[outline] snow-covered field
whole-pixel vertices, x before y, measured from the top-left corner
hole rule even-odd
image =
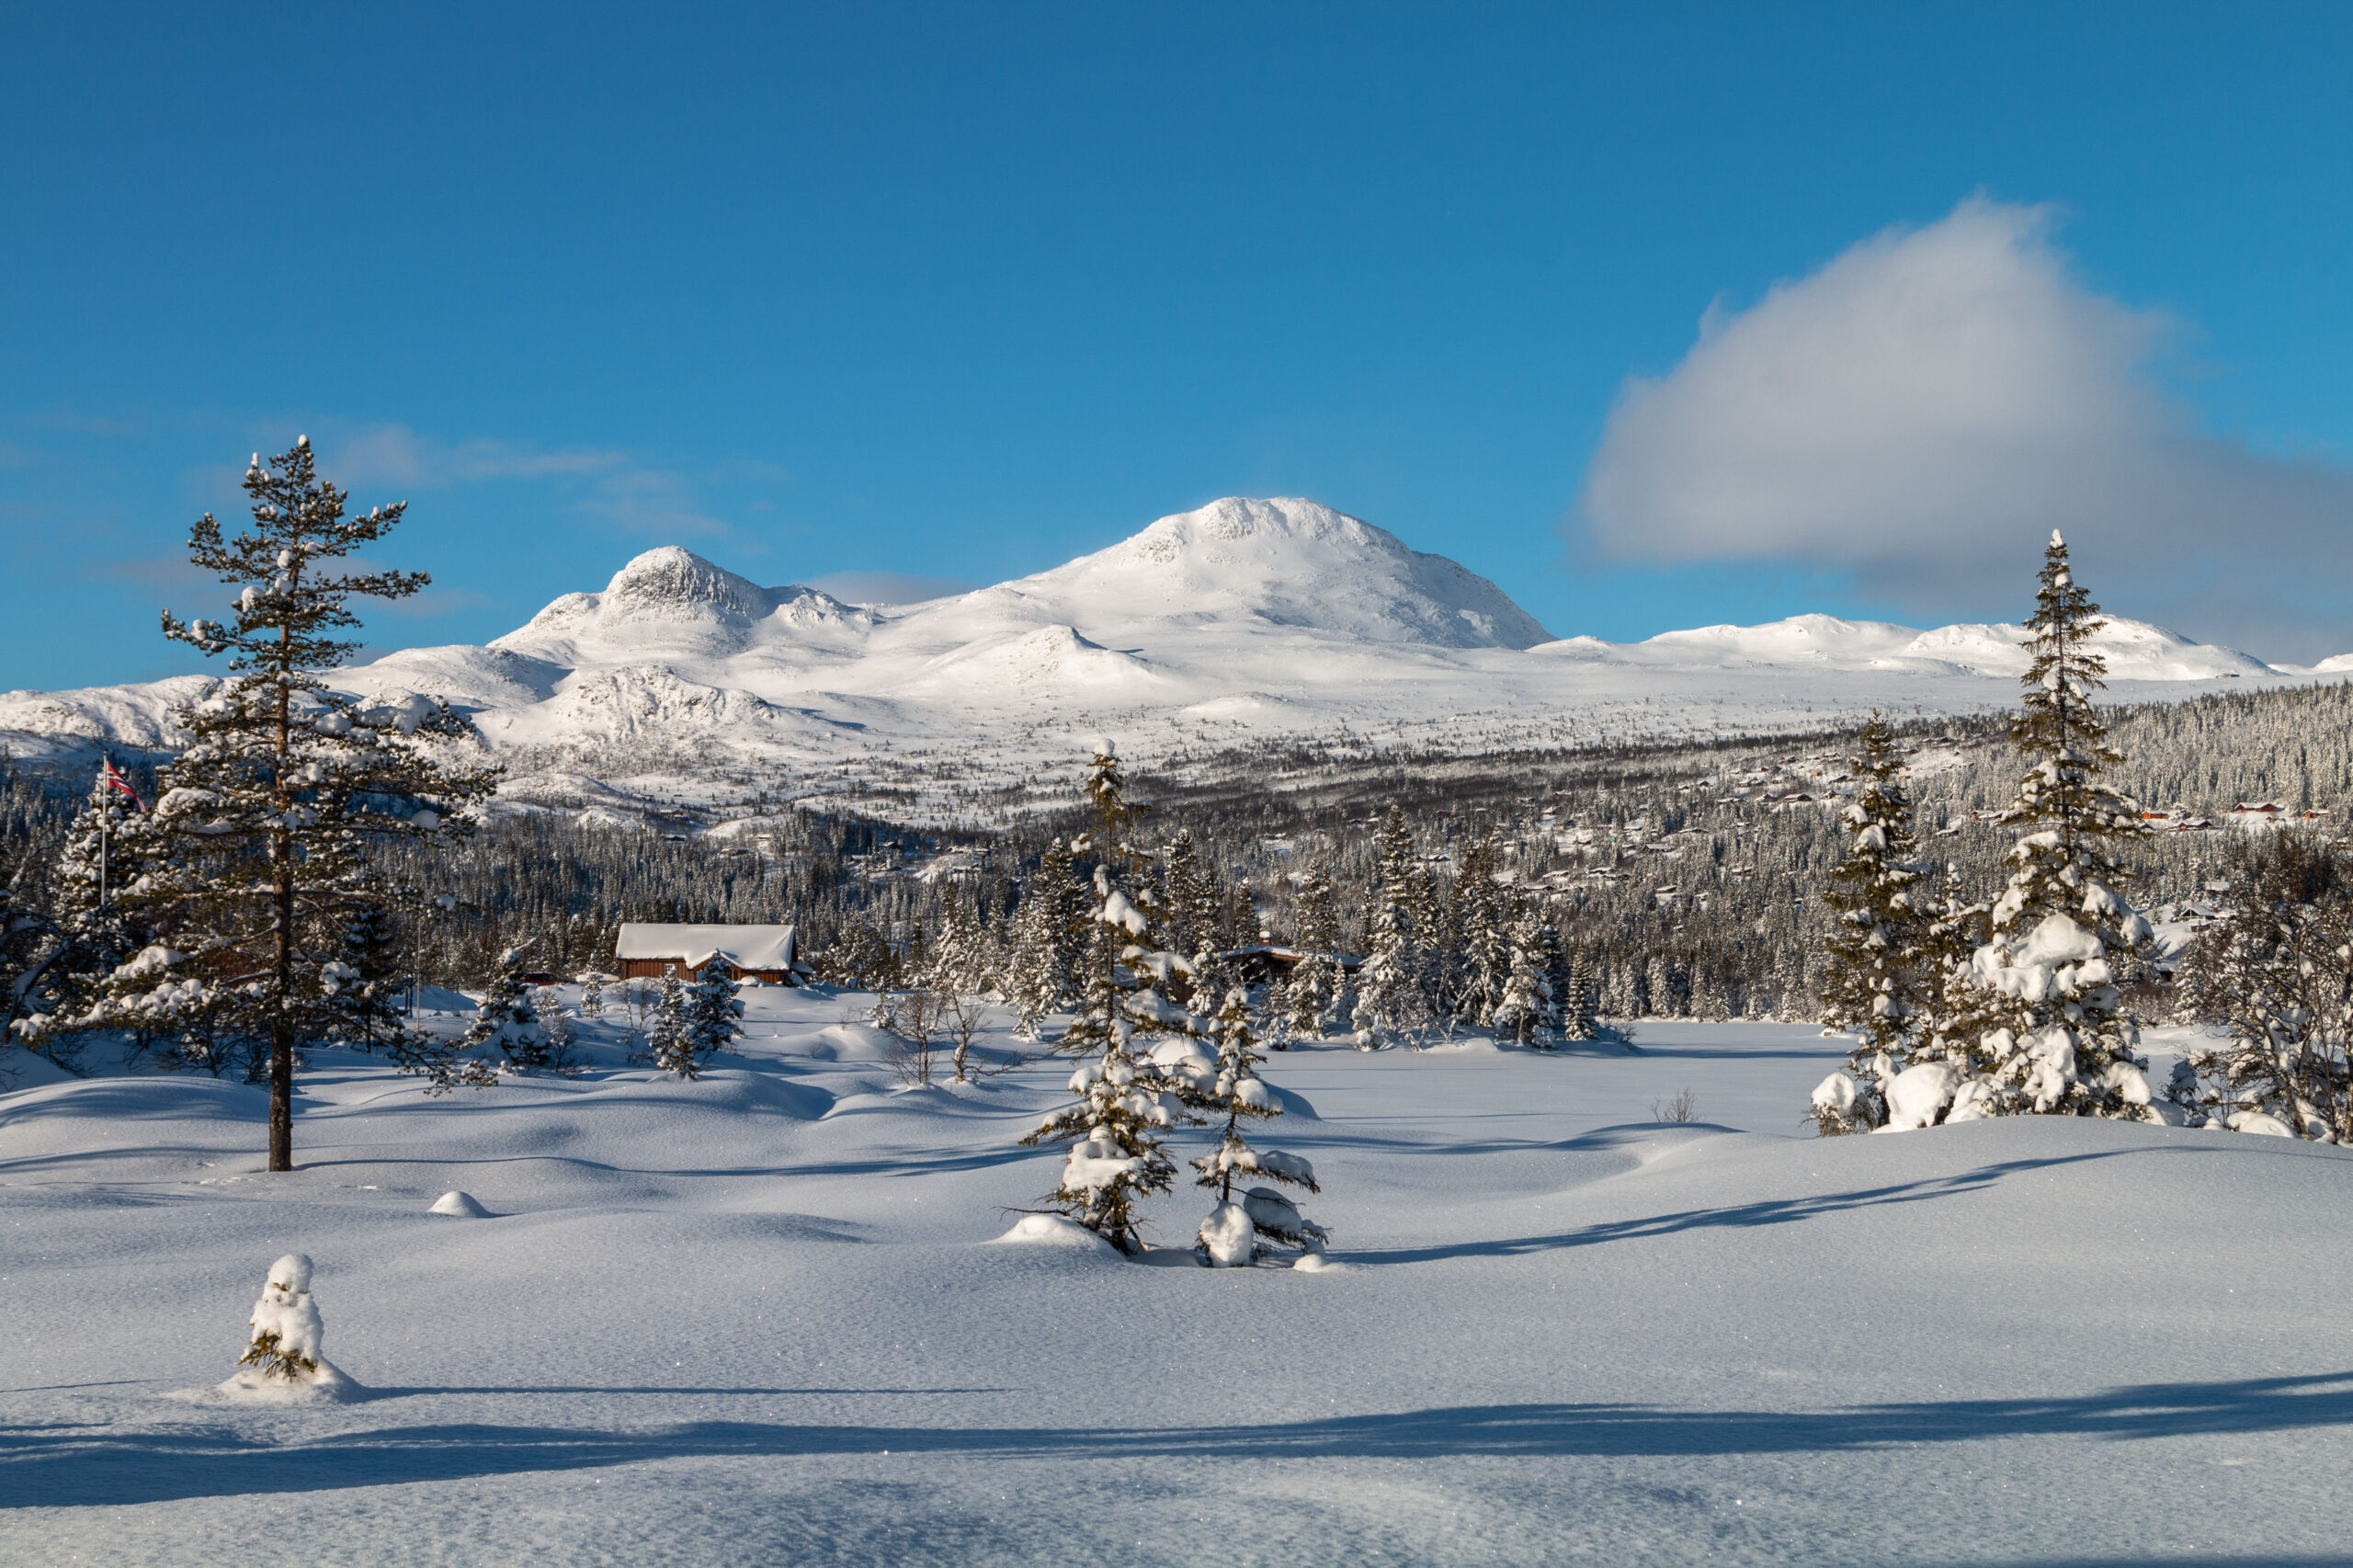
[[[1053,1181],[1057,1154],[1016,1146],[1069,1072],[1051,1060],[960,1090],[903,1088],[842,995],[756,992],[745,1053],[694,1085],[615,1066],[433,1100],[362,1057],[322,1057],[298,1104],[296,1174],[261,1175],[261,1091],[201,1078],[116,1077],[29,1085],[0,1100],[0,1562],[34,1563],[993,1562],[1122,1563],[2344,1562],[2353,1516],[2348,1156],[2278,1138],[2037,1119],[1819,1142],[1797,1119],[1842,1044],[1793,1026],[1643,1024],[1636,1051],[1290,1051],[1266,1072],[1306,1106],[1256,1140],[1310,1155],[1327,1190],[1302,1206],[1335,1231],[1336,1268],[1209,1271],[1180,1249],[1206,1205],[1188,1187],[1153,1206],[1165,1252],[1142,1264],[1070,1245],[992,1244]],[[352,1403],[268,1408],[196,1395],[227,1375],[265,1269],[296,1249],[314,1257],[327,1354],[369,1392]],[[492,1218],[426,1213],[449,1188],[472,1192]],[[1652,1108],[1688,1088],[1701,1120],[1662,1125]]]

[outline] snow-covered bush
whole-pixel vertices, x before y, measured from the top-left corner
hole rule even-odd
[[[353,1386],[342,1371],[325,1359],[323,1349],[324,1321],[310,1290],[313,1266],[307,1255],[294,1254],[279,1257],[269,1269],[260,1296],[249,1318],[249,1340],[235,1374],[220,1386],[222,1392],[232,1394],[344,1392]]]
[[[581,990],[581,1016],[593,1020],[600,1018],[603,1011],[606,988],[616,982],[617,977],[599,970],[590,969],[580,973],[576,979]]]

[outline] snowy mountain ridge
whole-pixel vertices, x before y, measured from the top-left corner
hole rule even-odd
[[[857,605],[804,585],[763,586],[674,544],[642,552],[597,591],[566,594],[491,644],[410,648],[340,673],[342,689],[382,701],[425,693],[468,710],[509,769],[509,800],[579,799],[582,778],[630,799],[676,800],[722,811],[734,800],[826,793],[898,814],[936,812],[985,792],[1034,790],[1095,732],[1114,733],[1138,760],[1172,766],[1271,740],[1465,752],[1805,728],[1872,710],[1959,712],[2008,705],[2026,661],[2016,625],[1961,625],[1927,630],[1810,614],[1762,626],[1692,628],[1627,644],[1551,636],[1492,582],[1372,525],[1301,498],[1227,499],[1159,520],[1113,546],[1029,577],[909,606]],[[210,689],[200,675],[145,685],[0,695],[0,741],[20,758],[76,756],[99,744],[153,751],[173,744],[172,709]],[[2153,699],[2237,683],[2318,678],[2130,619],[2112,619],[2098,638],[2112,680]]]

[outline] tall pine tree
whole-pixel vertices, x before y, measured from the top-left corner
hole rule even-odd
[[[2031,765],[2000,823],[2026,829],[2009,855],[2013,869],[2005,891],[1984,915],[1983,939],[1954,970],[1946,994],[1952,1011],[1938,1020],[1938,1045],[1960,1077],[1946,1119],[2022,1112],[2145,1119],[2149,1097],[2134,1021],[2122,1011],[2117,965],[2131,960],[2151,937],[2150,926],[2109,885],[2122,875],[2114,845],[2141,827],[2138,810],[2102,777],[2122,759],[2106,744],[2107,727],[2091,697],[2104,687],[2105,661],[2089,644],[2105,621],[2072,573],[2065,544],[2054,530],[2046,554],[2029,638],[2022,714],[2012,725],[2012,741]],[[1899,1119],[1923,1120],[1924,1094],[1907,1119],[1901,1105],[1890,1104]]]
[[[209,513],[191,530],[190,562],[238,589],[227,621],[163,616],[164,634],[212,656],[228,655],[233,675],[210,696],[175,713],[190,744],[160,771],[152,826],[158,850],[142,889],[120,901],[156,933],[147,947],[110,975],[85,1023],[169,1032],[186,1028],[248,1046],[269,1081],[268,1168],[292,1169],[292,1094],[299,1048],[307,1042],[366,1038],[347,984],[345,939],[353,912],[389,896],[369,850],[388,839],[435,845],[468,829],[467,811],[491,790],[496,770],[449,759],[479,741],[468,722],[431,699],[364,706],[329,690],[323,677],[356,649],[334,632],[358,625],[354,598],[404,599],[428,583],[424,573],[334,571],[329,564],[373,547],[402,519],[404,503],[347,516],[346,493],[318,477],[307,437],[264,466],[256,457],[244,478],[254,526],[230,540]],[[395,1059],[438,1088],[489,1080],[487,1070],[441,1042],[405,1033],[394,1046]]]

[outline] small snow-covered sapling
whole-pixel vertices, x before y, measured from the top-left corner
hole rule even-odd
[[[260,1380],[286,1383],[318,1381],[323,1365],[323,1319],[309,1290],[313,1264],[305,1254],[281,1256],[270,1267],[261,1295],[248,1321],[252,1337],[238,1365],[255,1368]]]

